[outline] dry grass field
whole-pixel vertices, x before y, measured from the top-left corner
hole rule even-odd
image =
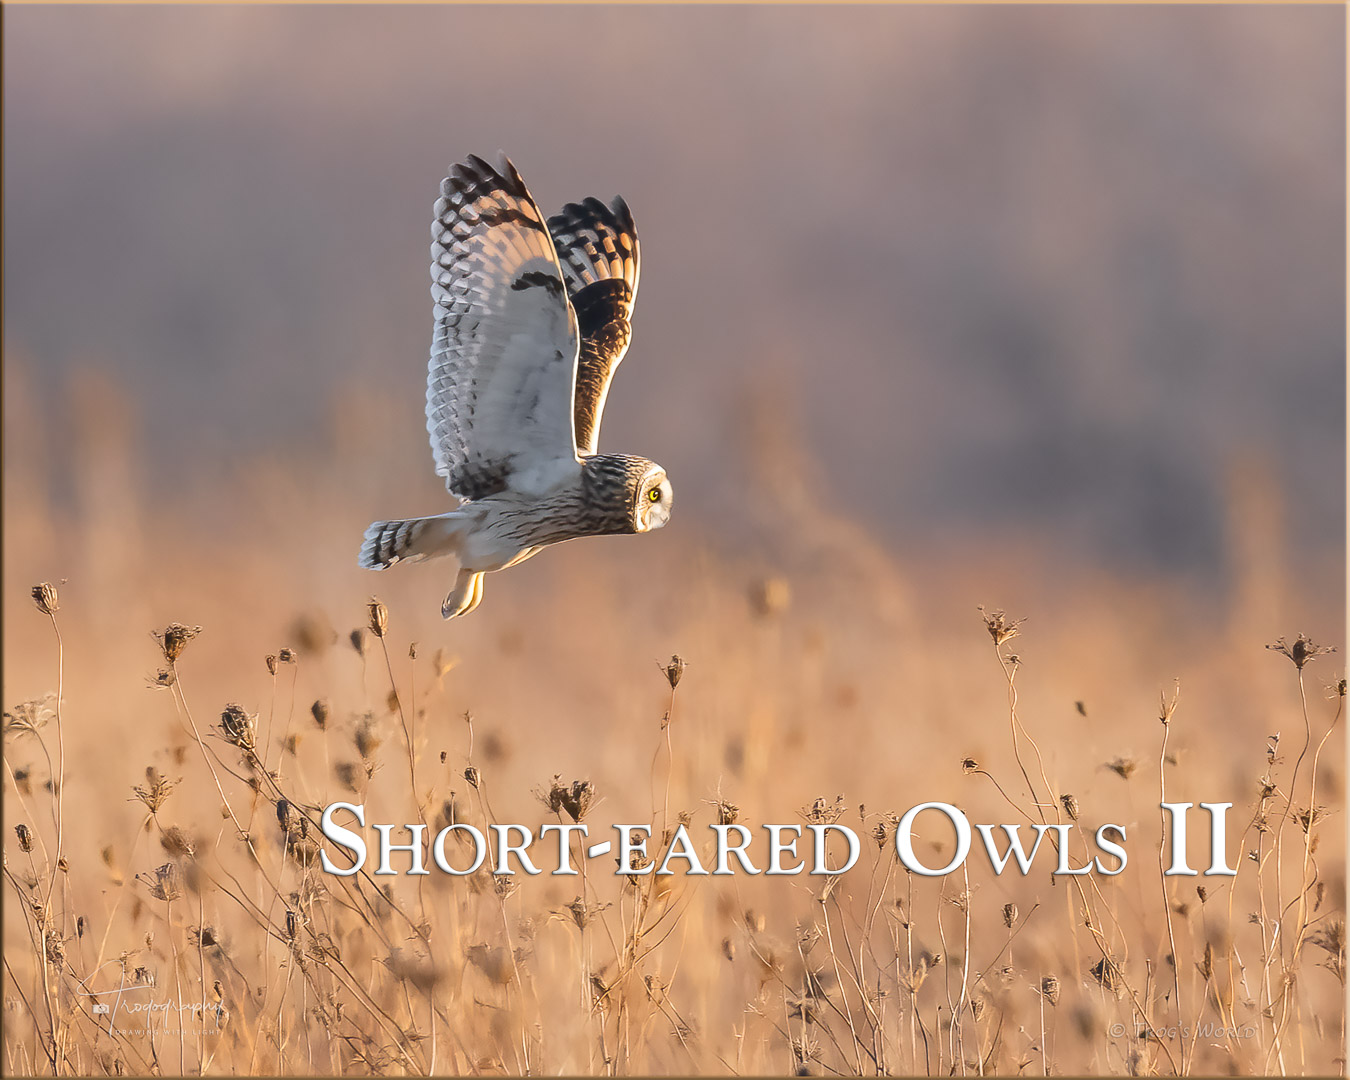
[[[806,460],[758,486],[736,537],[680,513],[662,534],[564,546],[490,582],[482,610],[450,625],[438,618],[448,564],[363,574],[353,560],[365,520],[432,495],[436,483],[380,450],[378,401],[335,410],[329,440],[309,458],[247,461],[209,490],[147,490],[137,479],[133,422],[112,388],[93,380],[67,402],[81,434],[79,478],[64,488],[27,454],[6,457],[4,584],[4,1070],[9,1074],[823,1074],[1324,1074],[1343,1071],[1345,865],[1340,570],[1335,557],[1299,550],[1280,513],[1279,473],[1256,461],[1232,467],[1227,584],[1221,590],[1044,565],[1033,537],[990,528],[921,565],[890,553],[860,526],[820,513]],[[365,802],[370,822],[522,822],[653,823],[657,835],[687,820],[702,851],[712,823],[842,821],[864,838],[859,863],[843,877],[618,877],[595,859],[584,877],[333,877],[317,862],[318,815],[333,800]],[[936,879],[907,873],[892,848],[895,815],[927,799],[955,803],[976,823],[1076,822],[1070,857],[1102,822],[1127,827],[1129,864],[1122,874],[1051,879],[1051,859],[997,877],[977,847],[961,870]],[[1234,802],[1229,843],[1237,878],[1161,876],[1162,797],[1174,802]],[[40,448],[51,435],[39,411],[9,410],[8,444]],[[787,452],[768,420],[751,425],[741,469]],[[921,817],[915,848],[931,866],[951,857],[951,831]],[[1193,823],[1191,864],[1208,865],[1204,832]],[[370,593],[378,593],[388,628],[372,633]],[[1299,631],[1341,652],[1309,657]]]

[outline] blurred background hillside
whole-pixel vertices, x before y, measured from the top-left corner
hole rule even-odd
[[[151,500],[215,487],[249,459],[326,458],[334,413],[357,401],[380,463],[342,483],[369,500],[351,520],[435,510],[438,495],[422,430],[423,373],[431,326],[426,261],[430,207],[446,166],[470,152],[509,151],[546,211],[588,193],[628,197],[645,245],[635,347],[613,394],[602,446],[649,454],[673,473],[681,523],[708,522],[731,544],[754,543],[746,485],[772,492],[817,462],[809,496],[860,520],[891,550],[924,560],[974,536],[1027,539],[1054,564],[1152,572],[1222,588],[1241,558],[1224,536],[1232,485],[1265,470],[1302,558],[1334,552],[1322,569],[1338,575],[1344,516],[1344,12],[1326,8],[621,9],[602,8],[11,8],[5,18],[6,474],[34,470],[33,484],[67,510],[99,457],[70,389],[93,374],[127,401],[131,478]],[[746,478],[746,431],[768,424],[797,457]],[[360,531],[313,536],[314,547],[350,555]],[[423,482],[408,500],[377,497],[409,474]]]

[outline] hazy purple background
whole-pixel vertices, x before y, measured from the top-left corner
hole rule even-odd
[[[767,397],[801,421],[800,439],[843,506],[906,552],[1005,527],[1039,533],[1053,558],[1206,577],[1224,565],[1224,493],[1230,464],[1244,453],[1271,461],[1299,545],[1338,551],[1344,525],[1344,17],[1340,7],[632,9],[606,8],[7,8],[4,13],[5,341],[49,402],[50,449],[65,449],[62,383],[73,368],[99,367],[127,388],[143,413],[147,481],[206,483],[249,453],[294,454],[313,444],[337,388],[384,393],[392,402],[390,462],[431,473],[420,413],[431,321],[426,252],[431,204],[447,164],[468,154],[508,150],[546,211],[587,194],[627,196],[642,232],[644,260],[634,348],[611,397],[602,447],[657,457],[674,476],[679,514],[735,523],[742,471],[722,467],[739,449],[751,397]]]

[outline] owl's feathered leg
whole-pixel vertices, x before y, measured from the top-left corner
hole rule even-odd
[[[461,569],[456,579],[455,585],[444,601],[442,609],[443,618],[448,619],[467,614],[473,611],[482,600],[484,573]]]
[[[405,560],[411,561],[448,555],[458,555],[462,535],[472,524],[465,515],[453,511],[446,514],[423,518],[375,522],[366,529],[358,558],[359,565],[363,568],[381,570]]]

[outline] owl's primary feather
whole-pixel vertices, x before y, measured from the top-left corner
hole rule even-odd
[[[600,423],[610,383],[631,339],[631,316],[637,292],[640,268],[640,249],[629,206],[618,196],[607,206],[595,197],[568,204],[548,221],[571,302],[575,311],[581,339],[576,380],[574,422],[577,451],[582,454],[596,453]]]
[[[627,349],[640,264],[636,229],[624,200],[571,202],[546,223],[515,168],[503,157],[498,168],[475,156],[450,170],[435,206],[431,253],[435,321],[428,379],[426,419],[437,470],[461,504],[447,513],[429,517],[375,522],[366,531],[358,561],[364,567],[382,570],[401,561],[454,555],[461,568],[441,611],[446,618],[471,612],[483,598],[483,574],[514,566],[549,545],[584,536],[646,532],[667,522],[674,496],[663,469],[644,457],[594,452],[609,382]]]
[[[428,379],[427,418],[437,473],[445,477],[452,494],[475,500],[512,486],[541,493],[577,466],[573,428],[573,389],[579,340],[576,322],[545,221],[516,170],[505,159],[499,171],[477,156],[451,169],[435,207],[431,252],[435,324]]]

